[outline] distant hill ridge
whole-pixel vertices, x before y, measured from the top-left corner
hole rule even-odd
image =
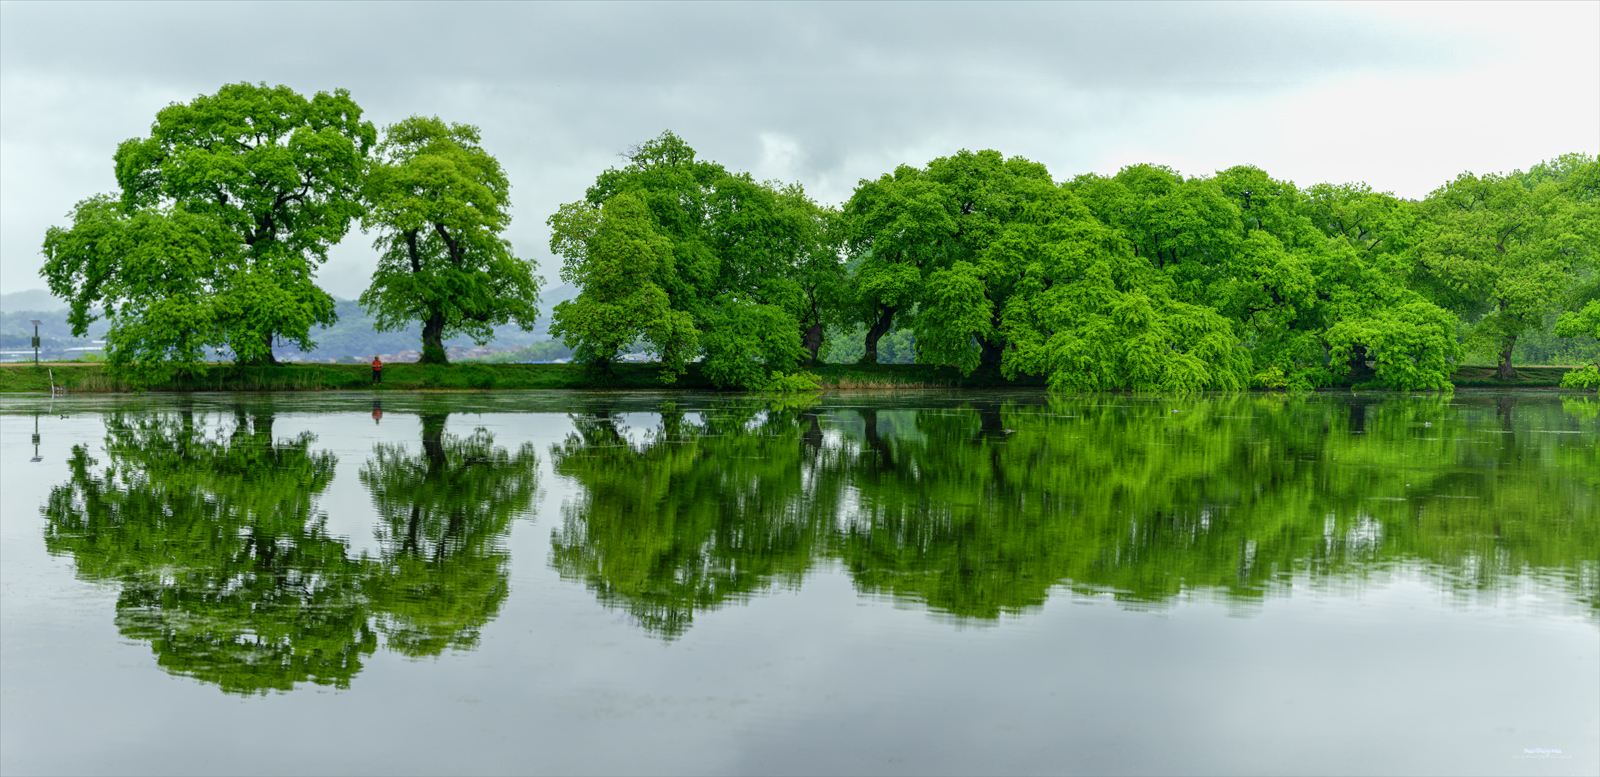
[[[0,312],[8,313],[33,311],[42,312],[49,312],[68,309],[68,304],[56,298],[46,290],[40,289],[28,289],[9,293],[0,294]]]
[[[68,305],[43,289],[28,289],[0,295],[0,344],[5,348],[21,348],[33,333],[28,318],[39,318],[44,321],[40,334],[48,339],[46,347],[62,348],[87,345],[89,340],[103,338],[107,327],[103,320],[91,325],[88,339],[72,338],[66,320]],[[313,330],[312,337],[319,347],[307,357],[323,359],[347,356],[369,357],[374,354],[420,349],[420,323],[403,331],[379,332],[357,301],[336,298],[336,311],[340,319],[332,326]],[[503,347],[520,347],[548,340],[549,313],[556,303],[576,297],[577,289],[564,284],[541,294],[540,318],[533,332],[524,332],[514,326],[498,327],[490,344]],[[472,345],[469,337],[447,339],[446,345]],[[293,349],[278,348],[280,357]]]

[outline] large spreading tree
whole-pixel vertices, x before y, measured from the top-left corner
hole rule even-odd
[[[364,194],[367,209],[362,228],[378,230],[375,246],[381,253],[371,284],[359,300],[383,331],[397,330],[415,322],[422,322],[422,363],[446,363],[444,338],[465,333],[481,344],[489,341],[495,326],[513,322],[528,331],[537,319],[541,279],[532,263],[516,256],[501,234],[510,224],[509,182],[497,160],[483,149],[477,127],[445,123],[436,118],[414,116],[387,128],[365,181]]]
[[[698,344],[699,333],[689,312],[674,309],[667,290],[681,286],[671,242],[657,231],[649,210],[637,196],[625,195],[614,198],[598,210],[581,203],[567,205],[551,218],[553,251],[566,259],[560,277],[582,290],[578,297],[558,304],[553,311],[551,331],[574,349],[577,359],[606,373],[628,345],[641,341],[649,344],[661,360],[664,379],[673,380],[684,371]]]
[[[111,318],[110,355],[113,362],[163,362],[193,367],[207,347],[226,346],[241,363],[273,363],[273,342],[282,339],[310,351],[312,327],[334,321],[334,300],[314,282],[314,273],[362,210],[359,194],[366,157],[377,136],[345,89],[306,98],[285,86],[239,83],[160,110],[148,136],[122,142],[114,156],[119,195],[87,199],[74,210],[72,227],[50,229],[45,242],[45,274],[52,292],[73,304],[73,327],[81,335],[99,307]]]
[[[1070,194],[1031,208],[1026,220],[1012,228],[991,249],[997,260],[1022,269],[1016,290],[1004,310],[1004,326],[1012,343],[1002,364],[1007,375],[1030,374],[1046,375],[1052,388],[1074,390],[1240,390],[1247,386],[1249,359],[1229,321],[1211,308],[1177,299],[1172,280],[1134,252],[1125,238],[1099,222]]]
[[[1008,260],[1014,255],[989,249],[1026,218],[1030,209],[1062,195],[1044,165],[1019,157],[1006,158],[996,150],[965,151],[930,162],[921,177],[936,186],[944,203],[942,221],[948,220],[954,231],[937,241],[939,252],[924,276],[913,322],[919,361],[956,366],[965,371],[1000,368],[1008,340],[1002,322],[1003,313],[1023,277],[1024,267]]]
[[[871,364],[878,362],[878,342],[899,324],[910,324],[918,301],[922,296],[925,276],[943,263],[944,245],[958,230],[944,187],[926,177],[920,169],[903,164],[894,171],[872,181],[863,180],[842,210],[846,243],[852,274],[852,317],[867,326],[862,363]]]
[[[831,216],[796,187],[762,183],[700,158],[682,139],[668,132],[631,150],[626,166],[603,171],[581,201],[564,205],[550,219],[552,252],[563,258],[562,277],[580,287],[579,297],[555,307],[552,332],[562,336],[580,359],[606,371],[626,346],[639,342],[654,351],[664,366],[663,380],[673,381],[697,357],[706,376],[718,386],[752,388],[765,384],[773,371],[791,368],[816,351],[805,345],[807,336],[820,348],[818,325],[830,322],[827,308],[838,284],[838,257],[827,252]]]
[[[1563,174],[1547,165],[1536,174],[1482,175],[1466,173],[1432,193],[1422,204],[1414,247],[1421,284],[1439,303],[1457,313],[1471,325],[1471,337],[1497,354],[1497,378],[1507,381],[1517,377],[1512,362],[1516,342],[1524,334],[1544,328],[1547,317],[1559,310],[1582,271],[1593,266],[1600,246],[1600,201],[1586,194],[1593,188],[1600,163],[1580,160]]]

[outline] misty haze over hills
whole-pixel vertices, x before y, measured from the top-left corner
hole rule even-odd
[[[108,326],[104,320],[97,320],[90,325],[87,338],[74,338],[67,320],[68,306],[45,290],[29,289],[0,295],[0,351],[8,351],[5,360],[18,360],[24,350],[31,359],[30,341],[34,330],[28,319],[40,318],[41,357],[53,359],[68,354],[70,348],[89,348],[105,336]],[[320,360],[347,357],[369,358],[375,354],[392,354],[421,348],[420,323],[401,331],[379,332],[357,301],[335,298],[338,321],[331,326],[312,329],[312,338],[319,347],[304,357]],[[555,304],[576,297],[577,290],[564,284],[541,294],[540,317],[533,331],[525,332],[512,325],[498,327],[489,345],[502,348],[516,348],[550,340],[548,331],[550,312]],[[475,346],[470,338],[458,337],[445,340],[446,346]],[[281,356],[296,351],[289,347],[277,349]]]

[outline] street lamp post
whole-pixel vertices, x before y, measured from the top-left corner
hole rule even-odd
[[[39,359],[40,336],[38,328],[43,322],[38,319],[30,319],[30,323],[34,325],[34,332],[31,343],[34,353],[34,361],[37,366]]]

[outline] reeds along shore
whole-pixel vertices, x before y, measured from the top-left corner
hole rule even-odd
[[[114,393],[144,391],[316,391],[373,389],[370,368],[364,364],[290,364],[266,367],[240,367],[228,364],[208,365],[201,374],[150,386],[137,386],[100,364],[0,364],[0,393],[48,393],[53,383],[71,393]],[[663,386],[655,364],[617,364],[610,375],[597,375],[578,364],[456,364],[447,366],[393,363],[385,365],[381,391],[411,390],[662,389],[716,390],[695,364],[671,386]],[[823,389],[880,390],[939,388],[1044,388],[1044,379],[1026,377],[1011,382],[996,374],[976,373],[967,377],[950,368],[921,365],[856,365],[824,364],[808,368]],[[1493,367],[1462,367],[1451,376],[1454,386],[1464,388],[1555,388],[1571,367],[1523,367],[1515,381],[1496,381]],[[1358,380],[1342,387],[1359,387]]]

